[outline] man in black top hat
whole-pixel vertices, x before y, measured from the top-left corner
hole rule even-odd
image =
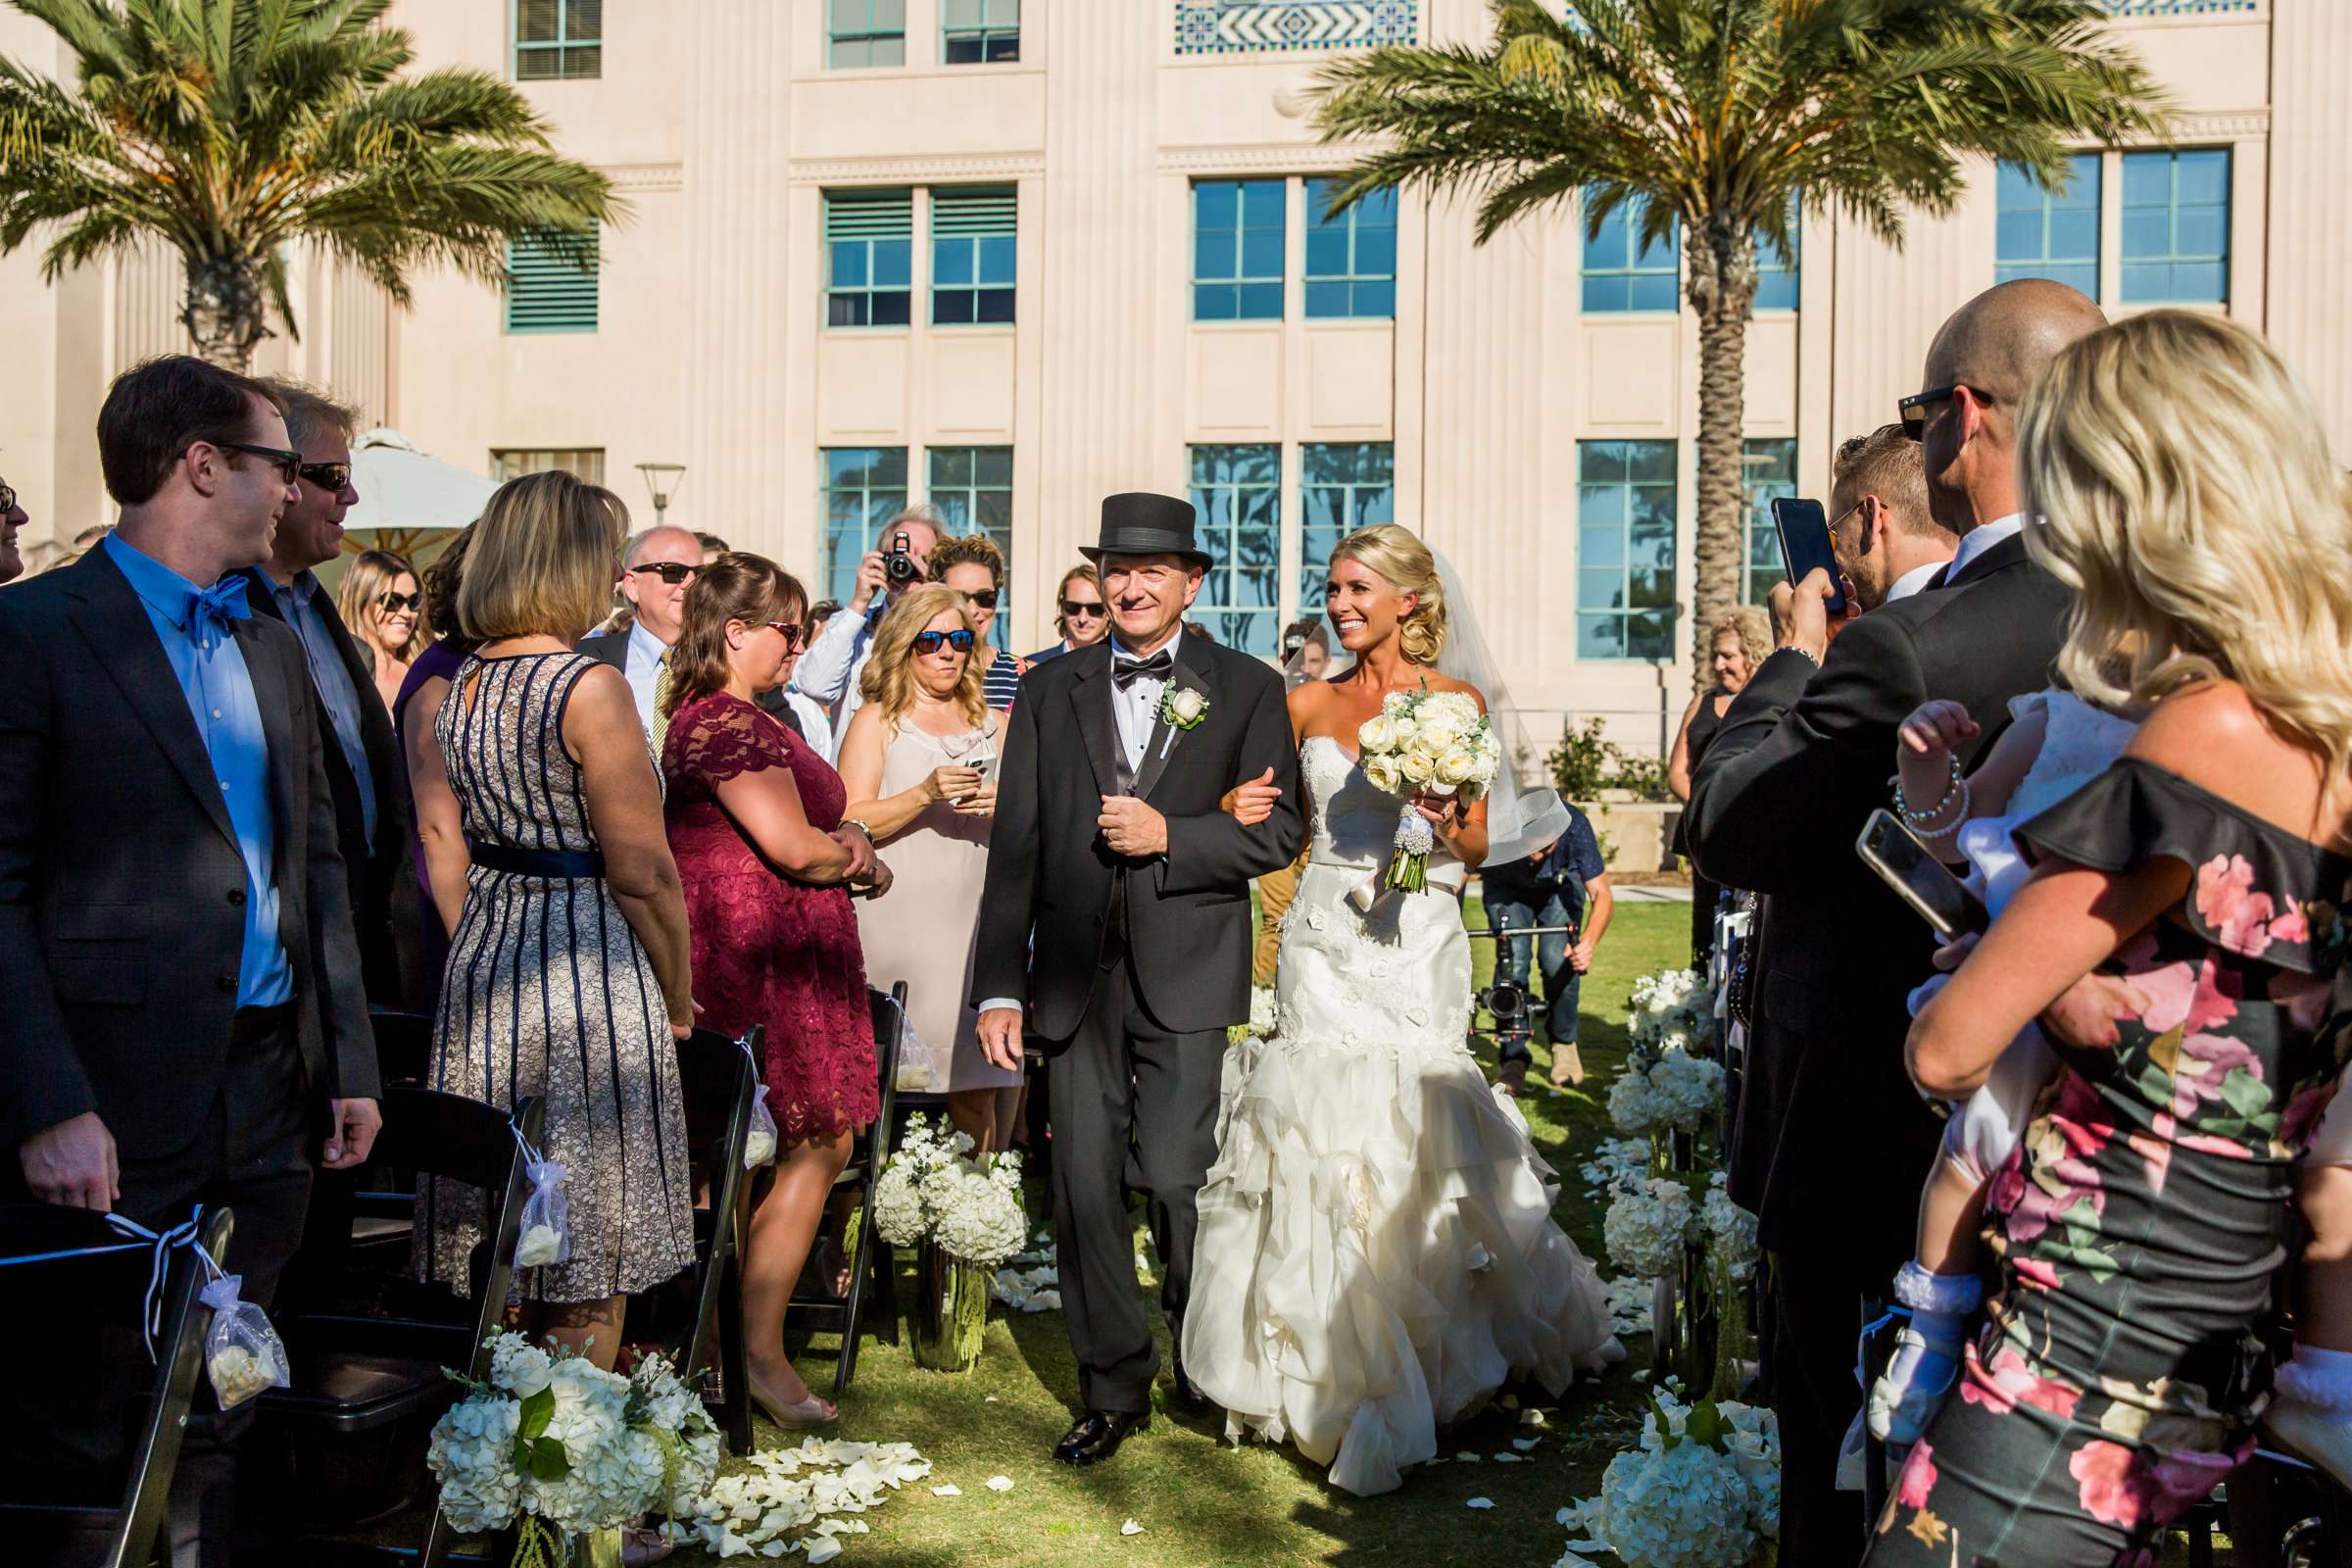
[[[1193,507],[1180,499],[1125,493],[1104,500],[1100,548],[1083,552],[1099,565],[1113,627],[1108,640],[1036,666],[1023,676],[1005,733],[972,986],[982,1044],[992,1063],[1016,1070],[1024,1045],[1053,1056],[1054,1196],[1063,1308],[1079,1365],[1081,1416],[1054,1450],[1068,1464],[1104,1459],[1147,1421],[1158,1358],[1134,1266],[1126,1192],[1144,1193],[1162,1276],[1161,1301],[1177,1343],[1192,1271],[1197,1195],[1216,1154],[1215,1118],[1227,1026],[1247,1021],[1250,990],[1250,880],[1290,864],[1303,841],[1297,755],[1279,673],[1259,661],[1182,631],[1211,560],[1195,545]],[[1218,804],[1238,784],[1270,781],[1282,791],[1267,820],[1244,827]],[[1184,1407],[1203,1407],[1178,1364],[1174,1383]]]

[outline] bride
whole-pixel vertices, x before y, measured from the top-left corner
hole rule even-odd
[[[1473,970],[1459,904],[1467,868],[1537,848],[1562,819],[1540,820],[1506,779],[1475,805],[1424,796],[1408,801],[1437,833],[1425,892],[1350,900],[1384,869],[1406,799],[1374,789],[1356,757],[1357,730],[1394,691],[1466,692],[1485,710],[1488,696],[1446,669],[1470,668],[1494,689],[1478,648],[1448,657],[1448,598],[1431,551],[1409,530],[1388,523],[1351,533],[1330,558],[1327,613],[1352,667],[1292,691],[1288,708],[1314,814],[1310,858],[1285,920],[1278,969],[1276,1034],[1228,1052],[1218,1122],[1220,1155],[1200,1193],[1191,1305],[1184,1318],[1181,1366],[1228,1414],[1228,1432],[1290,1442],[1352,1494],[1396,1490],[1403,1467],[1435,1457],[1439,1428],[1474,1414],[1511,1376],[1531,1376],[1557,1396],[1575,1376],[1620,1358],[1602,1284],[1550,1215],[1556,1187],[1516,1113],[1498,1104],[1467,1048]],[[1238,792],[1231,808],[1246,821],[1265,808],[1263,793]]]

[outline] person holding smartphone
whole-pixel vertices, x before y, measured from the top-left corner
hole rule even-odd
[[[987,706],[977,660],[978,629],[956,589],[921,586],[902,596],[881,623],[862,676],[863,702],[842,742],[840,767],[851,801],[848,813],[869,825],[877,847],[919,896],[858,906],[868,973],[881,990],[902,979],[908,983],[907,1022],[933,1054],[931,1092],[947,1094],[951,1119],[985,1151],[1009,1147],[1022,1074],[991,1066],[982,1053],[966,981],[977,932],[997,789],[994,774],[1004,717]]]

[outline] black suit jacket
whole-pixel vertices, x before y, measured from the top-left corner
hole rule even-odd
[[[12,1148],[31,1133],[94,1109],[132,1158],[171,1158],[202,1132],[224,1074],[244,934],[245,868],[210,759],[141,601],[103,550],[0,591],[0,971],[9,979],[0,1017],[0,1143]],[[259,616],[232,627],[254,686],[268,743],[280,938],[292,967],[297,1033],[309,1094],[322,1118],[327,1098],[375,1098],[377,1072],[308,664],[291,630]]]
[[[1157,723],[1131,790],[1167,817],[1168,851],[1156,859],[1127,860],[1109,851],[1098,827],[1102,797],[1121,792],[1108,641],[1035,666],[1023,676],[1006,726],[969,1002],[1011,996],[1028,1004],[1030,1032],[1051,1041],[1070,1038],[1084,1018],[1099,977],[1113,896],[1123,885],[1127,937],[1146,1009],[1172,1033],[1207,1030],[1246,1020],[1249,1010],[1250,880],[1290,865],[1303,842],[1298,766],[1279,674],[1255,659],[1198,638],[1177,636],[1171,685],[1200,691],[1209,705],[1198,727],[1173,734]],[[1217,806],[1225,792],[1271,767],[1282,794],[1267,821],[1245,828]]]
[[[398,1006],[405,999],[391,913],[394,889],[402,877],[414,875],[410,855],[414,818],[405,760],[388,710],[377,693],[368,661],[339,615],[331,597],[320,591],[312,604],[334,642],[358,699],[362,747],[374,789],[377,816],[372,840],[368,835],[359,787],[323,700],[314,706],[333,806],[340,852],[351,892],[354,921],[367,994],[369,1000]],[[284,623],[265,570],[256,566],[247,571],[247,599],[255,614]]]
[[[582,638],[575,652],[611,665],[626,676],[626,655],[630,632],[625,629],[614,633],[595,634]],[[802,725],[787,697],[785,688],[780,685],[758,695],[755,700],[758,707],[776,717],[796,734],[801,734]]]
[[[1709,879],[1765,896],[1751,971],[1753,1027],[1729,1163],[1732,1197],[1761,1217],[1764,1245],[1782,1250],[1822,1244],[1847,1251],[1868,1274],[1910,1254],[1919,1188],[1937,1143],[1940,1126],[1909,1081],[1903,1059],[1908,992],[1930,973],[1934,940],[1924,923],[1862,863],[1853,848],[1872,810],[1890,805],[1895,734],[1904,717],[1932,697],[1960,701],[1984,729],[1962,762],[1972,764],[2007,723],[2010,699],[2047,686],[2070,601],[2069,591],[2028,560],[2020,537],[1987,548],[1951,583],[1880,608],[1842,629],[1818,670],[1801,655],[1784,650],[1766,660],[1731,706],[1694,777],[1686,829],[1694,862]]]

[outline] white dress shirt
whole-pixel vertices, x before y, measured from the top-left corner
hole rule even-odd
[[[1957,578],[1975,559],[1996,544],[2022,532],[2023,514],[2016,513],[1975,527],[1961,537],[1946,581]]]
[[[659,667],[669,652],[668,647],[647,629],[641,619],[632,621],[625,652],[623,672],[631,691],[643,728],[650,739],[655,731],[655,682]]]
[[[1898,576],[1888,587],[1885,602],[1891,603],[1907,598],[1921,591],[1936,573],[1945,569],[1947,562],[1932,561]]]
[[[862,705],[861,672],[870,655],[872,639],[893,599],[885,592],[877,592],[863,613],[855,613],[845,608],[827,618],[795,666],[793,687],[830,710],[834,731],[845,735],[851,719]]]
[[[1130,771],[1140,773],[1168,681],[1164,675],[1140,674],[1122,690],[1114,678],[1111,687],[1114,717]],[[1137,658],[1114,634],[1109,641],[1115,670],[1116,660]],[[1164,649],[1173,660],[1176,641],[1172,638]],[[1179,628],[1177,637],[1187,635]]]
[[[794,687],[786,687],[785,699],[800,721],[802,738],[830,763],[836,762],[836,740],[826,710],[807,694]]]

